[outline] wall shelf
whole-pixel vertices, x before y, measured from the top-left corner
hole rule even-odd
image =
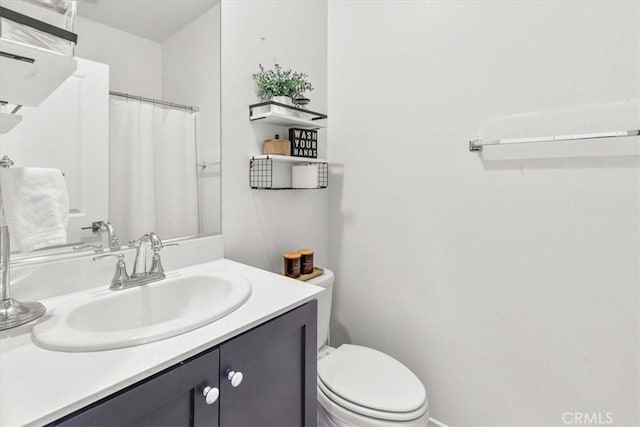
[[[295,157],[291,156],[271,155],[258,155],[251,158],[249,166],[249,181],[251,189],[264,190],[308,190],[323,189],[328,187],[328,162],[323,159]],[[318,186],[314,188],[293,188],[291,181],[291,166],[295,164],[317,164],[318,168]]]
[[[0,113],[0,134],[4,134],[10,131],[22,121],[22,117],[21,115],[6,113]]]
[[[277,155],[257,155],[250,158],[249,169],[249,184],[252,189],[261,190],[300,190],[323,189],[328,187],[328,162],[324,159]],[[250,121],[254,122],[279,125],[307,129],[316,129],[326,127],[327,115],[273,101],[266,101],[249,106]],[[296,164],[317,164],[317,187],[311,188],[295,188],[292,184],[292,167]]]
[[[76,59],[46,50],[14,42],[10,40],[0,39],[0,68],[2,72],[0,78],[0,100],[22,105],[36,107],[69,77],[73,74],[77,67]]]
[[[252,157],[253,160],[266,159],[270,158],[274,160],[279,162],[298,163],[327,163],[327,160],[323,159],[313,158],[298,157],[294,156],[274,155],[268,154],[270,155],[257,155]]]
[[[309,129],[326,128],[326,123],[327,115],[322,113],[315,112],[273,101],[267,101],[261,103],[250,105],[249,110],[250,121],[259,121],[263,123],[287,126],[296,126],[302,128]]]

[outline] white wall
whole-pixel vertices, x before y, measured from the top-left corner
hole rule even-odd
[[[329,134],[332,171],[330,178],[330,263],[337,275],[332,336],[335,344],[347,341],[373,346],[397,357],[417,373],[427,386],[433,416],[454,426],[563,426],[562,414],[569,411],[611,413],[615,426],[639,425],[640,201],[639,138],[489,148],[482,154],[468,152],[468,139],[491,136],[513,137],[639,128],[640,116],[640,2],[441,2],[329,1]]]
[[[180,104],[198,106],[200,110],[198,117],[198,162],[206,162],[208,167],[199,173],[202,233],[220,232],[221,223],[220,194],[220,165],[215,163],[220,163],[220,4],[218,4],[197,19],[167,39],[162,44],[162,91],[164,99]]]
[[[316,90],[309,94],[312,101],[311,110],[326,111],[327,1],[286,2],[282,1],[226,1],[222,1],[222,195],[222,229],[225,236],[225,257],[272,271],[282,271],[282,253],[309,246],[316,251],[316,265],[327,265],[328,190],[290,191],[262,191],[249,189],[248,169],[251,156],[262,153],[262,142],[277,133],[287,135],[287,127],[275,127],[259,123],[249,123],[248,106],[258,101],[251,75],[258,71],[259,63],[271,68],[275,63],[307,73]],[[320,157],[326,156],[326,132],[319,132]],[[300,31],[292,30],[299,25]]]
[[[162,49],[159,43],[128,33],[78,16],[76,30],[78,37],[78,42],[75,52],[76,56],[110,65],[110,90],[157,99],[162,99],[162,83],[161,79],[162,61]]]

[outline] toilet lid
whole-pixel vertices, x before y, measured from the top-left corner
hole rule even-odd
[[[332,414],[336,414],[340,418],[347,421],[351,420],[353,415],[357,421],[359,415],[374,419],[393,422],[400,421],[414,421],[424,417],[426,415],[428,418],[428,402],[425,400],[424,404],[419,409],[409,412],[389,412],[381,411],[365,407],[351,402],[344,399],[330,391],[318,377],[318,399],[320,404]],[[355,422],[349,425],[368,425],[367,423]]]
[[[415,411],[425,406],[426,398],[426,391],[420,380],[410,370],[397,360],[379,351],[365,347],[345,344],[318,361],[318,377],[331,392],[343,399],[357,405],[379,411],[386,412],[405,413]]]

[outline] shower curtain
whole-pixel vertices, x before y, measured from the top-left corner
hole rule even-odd
[[[110,152],[109,203],[110,219],[123,244],[153,230],[162,239],[198,234],[198,203],[195,117],[197,113],[167,108],[152,104],[110,96]]]

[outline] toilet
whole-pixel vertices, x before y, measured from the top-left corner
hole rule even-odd
[[[423,427],[428,425],[428,401],[425,389],[420,380],[404,365],[385,353],[366,347],[347,344],[334,348],[328,346],[329,328],[333,285],[335,278],[333,271],[326,269],[323,275],[307,282],[325,289],[318,295],[318,389],[318,427],[345,427],[349,426],[368,427]]]

